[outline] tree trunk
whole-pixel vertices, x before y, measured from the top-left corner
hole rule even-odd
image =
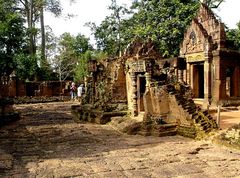
[[[29,54],[32,55],[36,54],[36,48],[35,39],[33,31],[33,29],[35,26],[33,21],[34,11],[33,13],[34,9],[33,11],[34,6],[33,4],[33,0],[27,1],[29,0],[25,0],[24,3],[26,4],[24,4],[26,13],[28,29],[29,29],[29,35],[28,33],[29,39]]]
[[[41,63],[42,67],[44,67],[43,65],[47,64],[46,63],[46,58],[45,54],[46,44],[45,29],[44,22],[44,12],[43,7],[42,5],[40,12],[40,16],[41,32]]]

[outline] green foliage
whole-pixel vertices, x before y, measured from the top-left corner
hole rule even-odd
[[[78,64],[76,66],[75,70],[74,81],[81,81],[86,77],[89,75],[88,70],[88,66],[89,60],[94,59],[98,61],[102,60],[107,58],[107,54],[102,51],[95,51],[87,50],[87,51],[79,56],[78,60]]]
[[[122,6],[117,5],[114,0],[112,0],[112,4],[109,9],[111,10],[112,14],[106,18],[98,27],[93,23],[87,23],[93,32],[97,41],[98,48],[106,52],[110,55],[117,55],[121,49],[121,51],[126,48],[127,44],[131,42],[136,36],[146,40],[150,37],[158,46],[159,50],[164,57],[174,56],[178,55],[179,51],[179,45],[183,39],[183,35],[186,28],[190,23],[196,12],[199,6],[199,2],[195,0],[160,0],[162,1],[154,0],[148,1],[144,0],[134,1],[131,8],[131,11]],[[133,13],[131,17],[130,16],[131,13]]]
[[[35,56],[31,56],[24,54],[18,54],[20,55],[16,55],[15,59],[16,67],[16,72],[19,79],[26,80],[34,80],[38,71],[37,58]]]
[[[237,29],[231,29],[227,30],[227,41],[228,47],[233,49],[236,50],[240,50],[240,22],[238,22],[237,27]]]
[[[93,50],[93,48],[90,44],[89,42],[89,38],[86,38],[84,35],[78,34],[75,38],[73,42],[73,49],[76,54],[79,55],[86,53],[89,50]]]
[[[143,39],[150,38],[157,44],[162,55],[166,57],[178,55],[179,51],[179,44],[183,39],[183,35],[186,28],[190,23],[196,12],[200,4],[193,0],[184,1],[178,0],[164,0],[158,1],[154,0],[152,1],[148,1],[140,0],[142,1],[137,1],[133,4],[132,8],[138,11],[133,15],[131,24],[135,24],[128,29],[129,33],[138,36]]]
[[[0,0],[0,68],[1,68],[0,72],[0,76],[4,75],[8,75],[15,69],[16,65],[14,61],[14,56],[17,54],[21,53],[25,43],[25,33],[23,25],[24,22],[19,13],[17,13],[14,9],[15,3],[14,5],[13,1],[8,1]]]
[[[58,46],[58,53],[60,54],[53,59],[55,70],[58,74],[59,80],[64,80],[67,78],[73,78],[74,74],[77,74],[76,78],[81,78],[81,76],[83,76],[87,75],[86,72],[86,64],[90,54],[90,51],[94,48],[89,44],[89,39],[84,36],[85,35],[78,34],[76,37],[71,35],[70,33],[65,33],[60,36],[60,39],[57,46]]]
[[[124,19],[126,19],[126,15],[130,13],[128,9],[124,6],[119,6],[116,2],[116,0],[112,0],[112,4],[108,8],[111,12],[110,16],[107,16],[98,27],[95,23],[88,23],[87,26],[89,26],[93,32],[96,40],[97,46],[99,50],[103,50],[104,53],[105,51],[108,55],[113,56],[119,55],[120,51],[124,50],[123,40],[124,42],[124,32],[128,27],[124,25]]]
[[[81,81],[85,78],[84,77],[88,76],[88,63],[89,61],[92,57],[92,52],[90,51],[86,51],[85,53],[80,55],[78,62],[78,64],[76,66],[75,70],[74,81]]]

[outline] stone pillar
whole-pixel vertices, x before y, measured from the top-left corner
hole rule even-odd
[[[225,76],[223,72],[222,65],[221,63],[219,51],[215,52],[214,51],[213,55],[214,71],[215,69],[214,74],[215,74],[213,80],[212,98],[213,103],[218,104],[220,100],[224,98],[226,94],[226,84],[225,79],[224,81]]]
[[[145,74],[146,80],[146,88],[147,90],[150,86],[151,80],[151,73],[150,72],[146,72]]]
[[[193,89],[194,83],[193,76],[194,78],[194,67],[191,63],[190,68],[190,83],[189,83],[192,89]]]
[[[233,83],[234,83],[232,87],[234,87],[233,90],[233,96],[235,97],[239,97],[240,95],[240,79],[239,81],[240,76],[239,73],[240,75],[240,70],[239,66],[236,66],[234,72],[233,79]]]
[[[191,72],[191,67],[190,63],[187,63],[186,70],[186,82],[187,84],[191,84],[191,78],[190,80]]]
[[[187,70],[183,70],[183,82],[187,82]]]
[[[132,110],[131,112],[132,116],[137,116],[137,108],[138,110],[137,105],[137,78],[135,73],[133,71],[130,75],[131,79],[132,91],[131,97],[132,103]]]
[[[183,70],[179,70],[179,78],[178,76],[179,82],[183,83]]]
[[[211,105],[211,96],[212,98],[211,93],[211,56],[208,52],[206,55],[205,53],[204,69],[204,99],[203,108],[207,108],[210,103]]]
[[[177,81],[179,81],[179,74],[178,76],[179,69],[175,69],[176,82]]]

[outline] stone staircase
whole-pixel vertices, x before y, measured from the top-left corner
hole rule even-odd
[[[160,137],[165,136],[172,136],[177,134],[177,124],[167,123],[169,124],[159,124],[153,123],[147,124],[143,122],[142,125],[141,129],[138,133],[139,135],[148,136],[156,136]]]
[[[169,94],[175,97],[177,103],[179,107],[187,113],[190,119],[189,122],[192,122],[198,131],[201,131],[207,133],[218,128],[218,126],[216,122],[207,110],[202,110],[198,105],[197,107],[193,100],[193,99],[184,94],[177,90],[171,88],[171,90],[169,90]]]

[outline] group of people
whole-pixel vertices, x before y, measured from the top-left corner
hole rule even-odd
[[[77,100],[81,101],[82,97],[85,92],[84,86],[85,85],[81,84],[77,87],[75,83],[73,82],[71,83],[70,92],[71,100]]]

